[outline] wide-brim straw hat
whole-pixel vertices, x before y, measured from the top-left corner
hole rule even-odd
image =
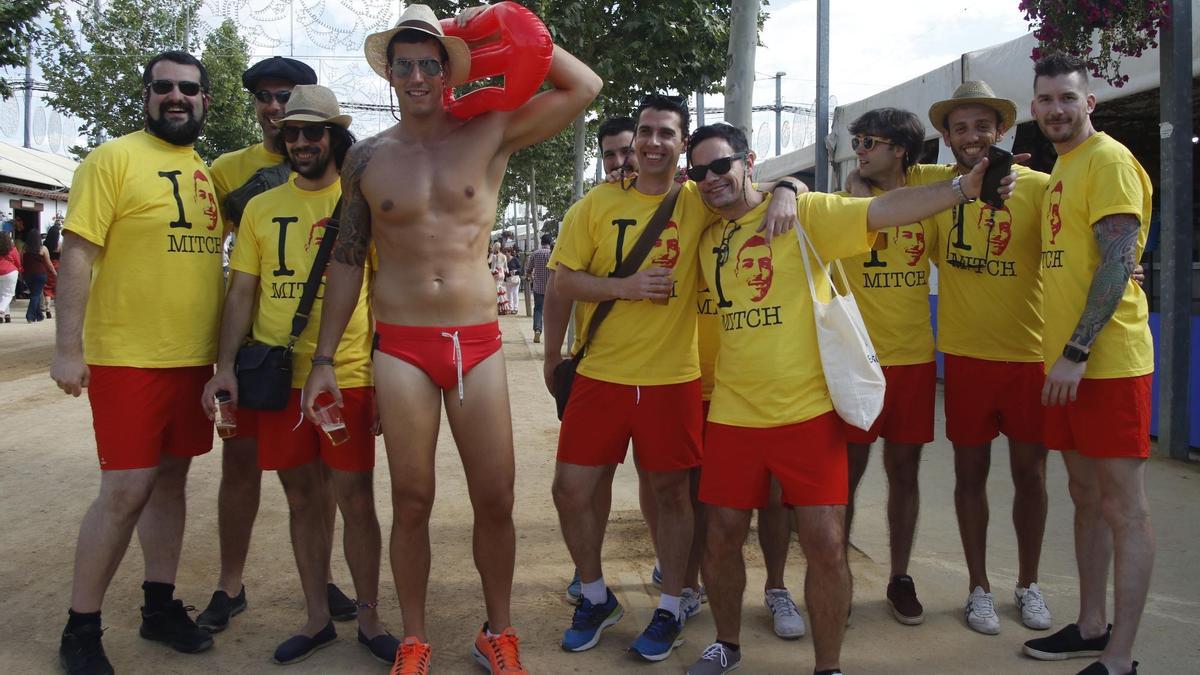
[[[441,42],[449,57],[449,76],[447,82],[451,88],[466,83],[469,75],[471,58],[469,49],[465,41],[460,38],[445,35],[437,18],[432,9],[422,4],[409,4],[393,29],[370,34],[366,39],[364,46],[365,55],[369,64],[376,73],[387,80],[387,47],[394,35],[403,30],[414,30],[429,34]]]
[[[986,81],[965,81],[956,89],[951,98],[934,103],[929,110],[929,119],[934,128],[940,132],[945,132],[945,121],[951,110],[964,105],[981,105],[995,110],[999,115],[1001,128],[1007,130],[1012,128],[1016,120],[1017,109],[1014,101],[997,97]]]
[[[274,123],[281,128],[287,122],[307,122],[335,124],[345,129],[351,124],[352,117],[341,113],[339,104],[333,91],[321,85],[296,85],[292,91],[282,118]]]

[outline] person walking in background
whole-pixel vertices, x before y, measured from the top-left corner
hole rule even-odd
[[[56,293],[57,274],[61,252],[62,240],[61,234],[62,226],[62,215],[56,215],[52,225],[47,231],[44,241],[44,246],[48,250],[51,263],[55,274],[49,277],[43,291],[43,301],[42,310],[45,318],[52,318],[52,306]]]
[[[521,281],[521,271],[522,267],[518,253],[515,248],[511,247],[506,250],[506,274],[504,281],[510,314],[514,315],[518,314],[520,305],[519,292]]]
[[[0,322],[10,323],[9,308],[14,295],[18,278],[21,272],[21,258],[13,242],[11,234],[4,230],[0,235]]]
[[[23,275],[29,288],[30,297],[26,315],[27,322],[36,322],[42,320],[42,294],[48,278],[58,276],[51,260],[48,249],[42,244],[40,232],[35,229],[31,228],[26,231],[25,248],[22,258]]]
[[[525,267],[525,277],[531,280],[534,303],[533,314],[534,343],[540,343],[543,325],[543,309],[548,277],[547,263],[552,251],[552,237],[548,234],[543,234],[540,239],[540,247],[528,255]]]

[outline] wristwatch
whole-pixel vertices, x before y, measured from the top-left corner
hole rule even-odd
[[[976,199],[967,197],[962,187],[962,182],[963,176],[959,175],[953,178],[951,182],[951,186],[961,203],[971,203],[977,200]]]
[[[1063,358],[1075,363],[1084,363],[1089,359],[1090,352],[1068,343],[1064,348],[1062,354]]]
[[[773,189],[774,190],[781,188],[791,190],[794,194],[799,195],[798,189],[796,185],[790,181],[786,180],[781,180],[776,183]]]

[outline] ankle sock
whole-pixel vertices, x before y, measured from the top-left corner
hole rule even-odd
[[[171,604],[173,597],[174,585],[165,583],[157,582],[145,581],[142,586],[144,592],[145,604],[146,609],[152,611],[164,609]]]
[[[658,607],[671,613],[677,620],[682,621],[680,596],[672,596],[664,593],[660,595],[660,599]]]
[[[740,651],[740,645],[732,643],[721,640],[717,640],[717,642],[730,651],[736,653]]]
[[[72,632],[77,629],[89,625],[99,625],[101,622],[101,612],[96,612],[82,613],[69,609],[68,612],[69,617],[66,627],[67,631]]]
[[[607,591],[603,575],[593,582],[581,582],[581,591],[582,595],[595,605],[604,604],[607,600]]]

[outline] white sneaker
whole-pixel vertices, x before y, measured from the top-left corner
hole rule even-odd
[[[1014,595],[1017,606],[1020,611],[1022,622],[1029,628],[1035,630],[1048,630],[1052,624],[1051,614],[1045,603],[1041,590],[1037,583],[1031,583],[1028,588],[1022,588],[1018,586],[1015,590]]]
[[[1000,633],[999,618],[995,611],[993,595],[984,591],[981,586],[976,586],[970,595],[964,609],[965,619],[969,627],[978,632],[989,635],[995,635]]]
[[[773,615],[774,631],[778,637],[786,639],[797,639],[803,637],[807,631],[803,617],[789,592],[785,589],[770,589],[765,591],[765,606]]]
[[[697,592],[690,588],[684,588],[681,593],[680,598],[680,612],[685,621],[698,614],[701,608],[701,597]]]

